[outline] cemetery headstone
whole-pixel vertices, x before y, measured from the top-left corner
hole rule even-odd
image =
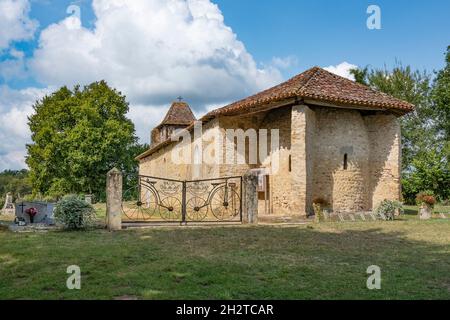
[[[85,194],[85,202],[87,202],[87,203],[92,205],[93,203],[93,196],[91,194],[87,194],[86,196]]]
[[[54,203],[40,202],[34,201],[36,202],[21,202],[16,205],[16,221],[25,221],[26,224],[34,223],[35,224],[39,224],[54,225],[54,213],[53,215]]]

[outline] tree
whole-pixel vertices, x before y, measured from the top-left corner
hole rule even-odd
[[[27,170],[23,169],[18,171],[6,170],[0,173],[0,209],[3,207],[7,192],[11,192],[14,198],[23,197],[23,196],[31,193],[32,189],[29,179]]]
[[[432,94],[433,102],[433,109],[436,114],[437,124],[437,129],[439,130],[439,134],[443,136],[441,137],[448,143],[450,140],[450,46],[448,46],[446,56],[446,66],[442,70],[438,72],[435,80]]]
[[[91,193],[96,195],[102,200],[105,196],[106,173],[112,168],[116,167],[124,172],[125,176],[132,175],[136,172],[137,163],[134,159],[138,146],[133,123],[125,117],[129,107],[125,97],[119,92],[109,87],[105,81],[100,81],[81,88],[77,85],[73,90],[63,87],[54,93],[36,102],[34,106],[34,114],[29,117],[29,126],[32,133],[32,139],[33,143],[27,146],[28,153],[26,161],[30,169],[30,176],[34,193],[40,193],[56,197],[69,193]]]

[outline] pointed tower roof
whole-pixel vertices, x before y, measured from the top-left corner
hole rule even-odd
[[[185,102],[177,101],[178,102],[173,102],[164,119],[158,127],[165,125],[174,125],[187,126],[191,124],[196,119],[189,105]]]

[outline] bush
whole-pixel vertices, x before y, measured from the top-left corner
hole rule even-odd
[[[70,230],[80,230],[89,228],[93,226],[95,221],[95,211],[93,207],[89,204],[75,195],[69,195],[64,197],[61,201],[57,203],[54,214],[57,222],[63,224],[64,228]]]
[[[401,215],[404,211],[402,202],[389,200],[384,199],[378,206],[375,210],[376,215],[384,216],[383,215],[389,220],[394,220],[395,214],[395,213],[398,209]]]
[[[320,198],[315,198],[313,201],[313,208],[315,216],[315,220],[316,222],[320,222],[324,220],[324,216],[323,209],[330,207],[329,206],[329,202],[324,199],[319,197]]]
[[[427,190],[417,194],[416,199],[416,204],[420,206],[424,204],[430,206],[432,209],[436,203],[436,199],[434,195],[434,192],[429,190]]]

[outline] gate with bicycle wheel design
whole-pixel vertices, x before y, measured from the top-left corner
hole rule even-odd
[[[185,181],[146,176],[139,176],[138,185],[124,192],[122,204],[123,222],[129,223],[138,222],[177,222],[181,223],[198,222],[242,222],[242,177],[230,177],[189,181]]]

